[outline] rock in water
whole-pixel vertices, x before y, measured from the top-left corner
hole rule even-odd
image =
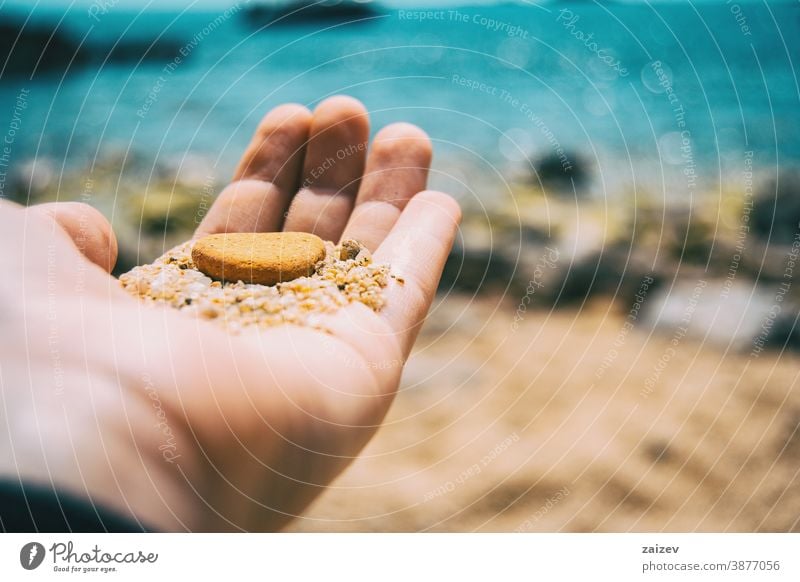
[[[326,256],[325,243],[318,237],[309,233],[289,232],[279,233],[230,233],[210,235],[196,242],[192,251],[192,259],[198,269],[207,275],[218,280],[272,285],[313,274],[316,264]]]
[[[771,244],[786,245],[791,245],[797,236],[800,220],[800,172],[791,170],[781,171],[777,178],[766,183],[756,199],[752,212],[752,231],[759,237],[765,240],[769,240]]]

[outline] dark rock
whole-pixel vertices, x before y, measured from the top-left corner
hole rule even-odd
[[[793,170],[779,172],[778,177],[767,182],[761,190],[754,205],[751,218],[752,232],[763,239],[769,238],[771,243],[790,245],[798,234],[800,222],[800,171]]]
[[[612,296],[623,305],[632,304],[644,280],[648,278],[653,280],[647,288],[651,291],[656,288],[663,277],[653,269],[652,262],[642,249],[630,249],[630,242],[611,245],[602,250],[564,265],[561,280],[556,291],[555,303],[562,307],[582,302],[592,296],[601,295]]]
[[[338,23],[359,21],[380,14],[380,10],[374,3],[367,1],[358,2],[350,0],[332,0],[313,1],[295,0],[278,5],[263,3],[253,3],[243,10],[242,14],[251,25],[261,27],[265,25],[293,25],[307,23]]]
[[[673,232],[674,236],[671,242],[673,243],[669,249],[673,258],[683,263],[704,264],[709,262],[714,244],[714,227],[698,217],[687,217],[686,221],[673,223]]]
[[[72,60],[73,65],[85,64],[88,55],[79,49],[79,43],[67,33],[44,24],[16,21],[4,16],[0,24],[0,54],[7,56],[4,75],[18,75],[33,76],[37,73],[44,73],[66,69]]]
[[[779,350],[800,351],[800,321],[798,321],[798,314],[800,310],[799,306],[784,305],[781,312],[781,315],[777,317],[770,332],[766,342],[769,347]]]
[[[568,190],[572,192],[573,185],[578,193],[583,190],[590,180],[591,176],[591,169],[582,156],[574,152],[564,152],[560,155],[554,151],[531,161],[534,171],[532,181],[546,189],[551,188],[557,190]]]
[[[94,60],[100,62],[108,56],[108,62],[115,63],[145,62],[164,62],[174,60],[179,54],[181,43],[170,40],[160,39],[156,41],[132,41],[121,42],[109,48],[100,50]],[[181,56],[181,60],[187,57]]]
[[[45,74],[62,73],[68,70],[94,65],[148,61],[166,61],[174,59],[179,53],[182,44],[171,39],[145,40],[121,40],[113,44],[102,44],[87,42],[81,46],[77,39],[62,27],[40,22],[26,22],[5,17],[0,24],[0,54],[7,55],[4,76],[23,76],[32,77]]]
[[[491,291],[504,291],[514,283],[517,266],[514,260],[507,257],[497,248],[465,248],[458,245],[451,253],[446,263],[440,282],[439,289],[446,291],[451,290],[471,293]]]

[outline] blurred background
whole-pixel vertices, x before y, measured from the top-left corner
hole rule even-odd
[[[606,1],[440,3],[327,1],[321,2],[70,0],[0,2],[0,197],[25,204],[76,199],[96,206],[112,221],[121,247],[117,275],[156,257],[188,236],[230,176],[258,121],[268,109],[290,100],[312,108],[327,96],[344,93],[360,98],[371,112],[373,131],[396,120],[417,123],[430,134],[436,150],[430,185],[459,197],[466,217],[442,280],[439,296],[404,374],[402,389],[386,425],[360,458],[292,528],[304,531],[684,531],[800,531],[800,396],[798,386],[800,290],[794,280],[800,248],[800,85],[795,64],[800,57],[800,4],[789,1],[616,2]]]

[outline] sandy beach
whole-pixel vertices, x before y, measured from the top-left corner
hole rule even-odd
[[[386,423],[364,453],[290,529],[294,531],[799,531],[800,405],[797,401],[798,357],[766,351],[755,358],[683,340],[649,392],[643,386],[672,342],[671,338],[633,329],[610,366],[602,366],[624,323],[624,314],[600,301],[581,311],[528,312],[515,333],[511,329],[515,305],[493,299],[450,296],[436,307],[407,366],[402,389]]]

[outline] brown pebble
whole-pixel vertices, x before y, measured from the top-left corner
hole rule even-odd
[[[294,232],[282,232],[280,233],[230,233],[210,235],[197,241],[192,250],[192,259],[198,269],[208,276],[218,280],[272,285],[313,274],[316,264],[326,256],[325,242],[313,234]]]
[[[359,242],[353,239],[347,239],[341,242],[339,258],[341,260],[348,260],[355,259],[363,248]]]

